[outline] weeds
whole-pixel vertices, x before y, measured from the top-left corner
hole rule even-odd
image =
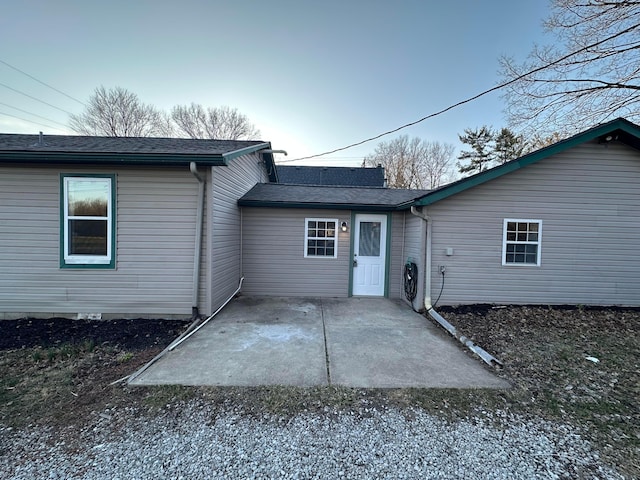
[[[134,357],[133,353],[129,352],[123,352],[117,356],[117,361],[121,363],[124,363],[129,361]]]
[[[166,407],[170,404],[187,401],[196,398],[196,390],[192,388],[178,385],[165,385],[161,386],[151,387],[147,389],[144,399],[144,404],[152,410],[158,410]]]

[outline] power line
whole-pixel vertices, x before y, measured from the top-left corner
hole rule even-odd
[[[292,159],[282,160],[280,163],[290,162],[315,158],[345,150],[380,138],[417,124],[429,119],[440,115],[460,106],[473,101],[481,97],[512,84],[524,78],[532,75],[550,67],[558,64],[574,56],[589,50],[606,42],[631,31],[637,27],[637,25],[634,25],[624,30],[565,55],[549,63],[536,68],[507,81],[481,92],[473,96],[458,102],[436,112],[427,115],[417,120],[358,142],[353,143],[349,145],[325,152],[309,156]]]
[[[1,63],[16,71],[47,87],[84,106],[87,106],[83,102],[77,99],[54,87],[23,71],[16,67],[0,59],[0,63]]]
[[[14,118],[21,120],[38,125],[53,129],[61,131],[65,131],[57,127],[55,127],[30,120],[0,111],[0,115],[2,115]]]
[[[8,89],[39,102],[53,108],[68,114],[69,115],[73,115],[72,113],[68,111],[46,102],[30,95],[18,90],[3,83],[0,83],[0,86],[2,86]]]
[[[50,122],[67,127],[67,125],[49,118],[18,108],[2,102],[0,102],[0,104],[18,111],[29,114],[29,115],[44,119]]]
[[[417,124],[434,117],[442,114],[457,107],[475,100],[494,91],[504,87],[516,80],[514,80],[496,86],[482,92],[466,99],[449,106],[443,109],[425,116],[417,120],[393,129],[354,143],[333,150],[318,154],[294,159],[288,159],[280,161],[283,163],[309,159],[331,154],[361,145],[388,135]]]

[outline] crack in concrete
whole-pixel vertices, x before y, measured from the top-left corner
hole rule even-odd
[[[331,379],[330,364],[328,350],[325,319],[322,299],[320,299],[320,306],[323,329],[325,356],[327,379],[329,387],[331,384]]]

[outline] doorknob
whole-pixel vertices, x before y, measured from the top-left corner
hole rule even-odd
[[[353,266],[354,268],[358,266],[357,263],[357,254],[354,255]]]

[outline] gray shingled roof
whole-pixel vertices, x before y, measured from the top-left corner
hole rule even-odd
[[[321,186],[309,186],[277,184],[257,184],[238,201],[239,206],[264,207],[310,208],[360,209],[365,210],[394,210],[402,208],[408,208],[411,201],[426,194],[429,190],[412,190],[369,187]]]
[[[244,141],[143,137],[106,137],[84,136],[43,135],[41,143],[39,135],[11,134],[0,134],[0,152],[4,151],[17,152],[45,152],[90,153],[147,154],[175,154],[208,155],[223,154],[266,143],[261,141]]]
[[[302,166],[289,166],[277,165],[277,173],[279,183],[295,185],[353,186],[372,187],[384,187],[384,171],[383,167],[373,168],[342,167]]]

